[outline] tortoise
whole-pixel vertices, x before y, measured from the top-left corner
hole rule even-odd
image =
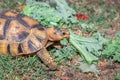
[[[47,28],[44,26],[40,24],[40,23],[33,19],[32,18],[20,13],[16,13],[11,11],[4,11],[0,12],[0,55],[9,55],[9,54],[13,56],[28,55],[34,54],[36,53],[39,57],[43,63],[51,69],[54,70],[58,68],[57,64],[54,60],[50,55],[46,48],[47,48],[50,42],[55,42],[60,40],[64,38],[68,38],[69,36],[69,32],[64,32],[57,28],[53,27]]]

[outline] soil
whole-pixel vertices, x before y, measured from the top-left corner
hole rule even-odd
[[[111,65],[109,61],[99,61],[97,68],[99,71],[99,73],[97,75],[90,72],[84,73],[79,70],[81,69],[73,69],[75,68],[71,67],[76,65],[79,66],[80,64],[80,62],[78,62],[78,56],[73,57],[75,58],[71,58],[73,59],[69,61],[65,64],[73,65],[72,66],[61,66],[59,71],[55,71],[55,75],[53,76],[50,77],[52,78],[48,79],[44,79],[47,80],[56,80],[58,78],[62,80],[115,80],[115,76],[116,76],[118,71],[120,71],[120,63],[115,62],[114,61]],[[51,75],[50,73],[50,71],[48,75]],[[120,79],[116,79],[119,80],[120,80]]]
[[[61,80],[114,80],[115,78],[114,77],[120,69],[120,63],[113,63],[112,65],[108,64],[107,64],[103,66],[99,65],[97,67],[99,71],[99,73],[100,74],[96,75],[92,73],[84,73],[77,69],[74,69],[70,67],[64,66],[61,67],[61,71],[59,73],[61,72],[61,77],[60,75]],[[57,71],[56,74],[58,74]],[[102,62],[105,63],[107,62]],[[71,65],[73,65],[72,63]]]

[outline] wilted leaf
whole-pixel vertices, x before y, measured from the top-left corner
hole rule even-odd
[[[81,63],[80,67],[78,68],[80,68],[82,72],[92,72],[96,74],[100,73],[99,72],[97,69],[95,64],[93,64]]]

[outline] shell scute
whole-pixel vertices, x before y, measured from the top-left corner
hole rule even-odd
[[[4,15],[8,17],[17,17],[18,14],[16,13],[14,13],[10,11],[9,11],[4,14]]]
[[[37,25],[39,25],[39,23],[35,20],[29,17],[25,16],[21,18],[21,19],[27,23],[31,28]]]
[[[29,36],[31,36],[30,39],[31,42],[33,43],[34,47],[39,48],[43,47],[42,46],[41,42],[32,34]]]
[[[0,40],[3,40],[4,38],[4,26],[6,22],[6,20],[1,18],[0,19]]]
[[[28,46],[28,41],[25,41],[21,43],[21,47],[23,52],[23,54],[27,54],[31,53],[31,52]]]
[[[18,55],[19,51],[18,49],[19,43],[13,42],[11,42],[9,43],[10,47],[10,52],[12,56]]]
[[[8,41],[6,40],[0,40],[0,54],[5,55],[7,55],[8,51]]]
[[[21,24],[17,21],[14,20],[10,22],[8,31],[7,32],[7,36],[8,40],[13,41],[19,42],[27,38],[30,32],[30,30],[28,28],[24,27],[25,26]]]
[[[28,42],[28,46],[31,52],[33,52],[37,50],[35,47],[36,47],[33,43],[33,42],[29,40]]]

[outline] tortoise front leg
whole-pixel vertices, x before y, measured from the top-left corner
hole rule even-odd
[[[45,47],[43,47],[37,54],[43,62],[44,64],[48,66],[51,70],[53,70],[57,69],[57,64],[56,63],[50,55],[48,51],[47,51]]]

